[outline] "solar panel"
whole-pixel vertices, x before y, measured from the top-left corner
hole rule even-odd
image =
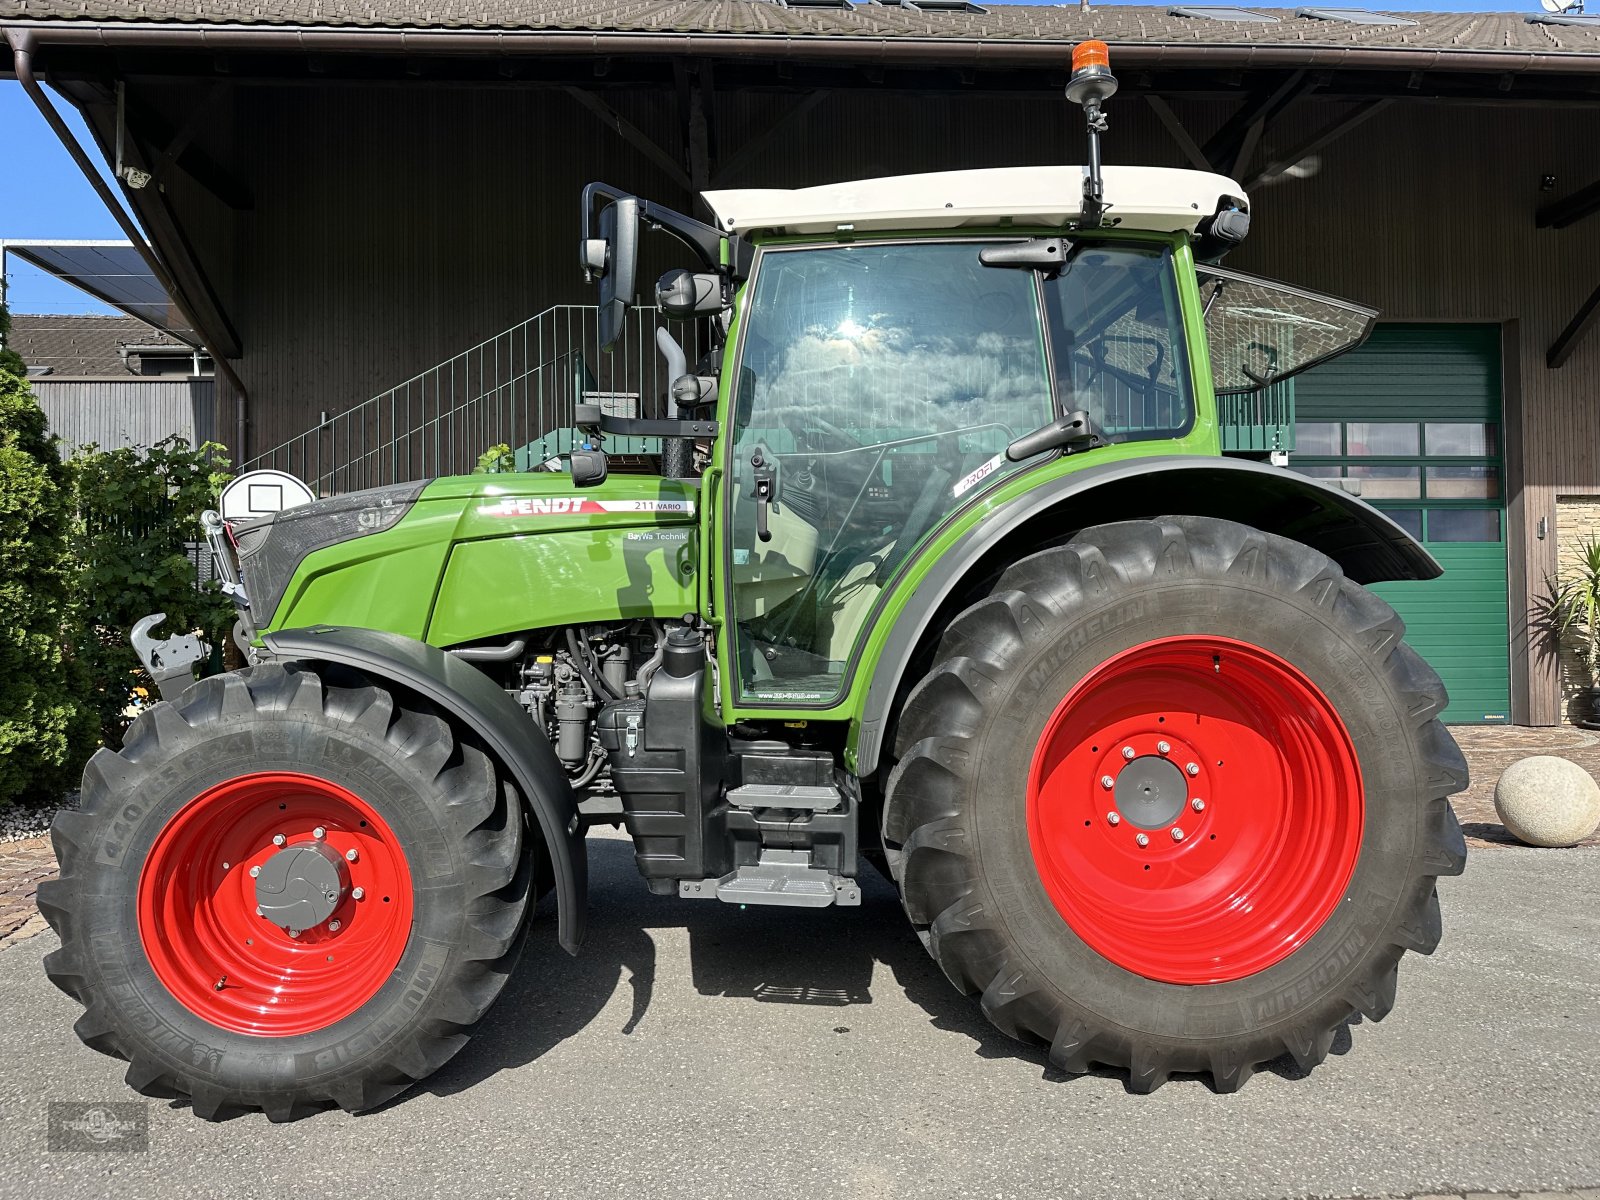
[[[200,346],[200,340],[130,242],[50,242],[31,240],[5,240],[3,250],[80,289],[127,314],[149,323],[190,345]]]
[[[1418,22],[1400,16],[1361,9],[1353,9],[1314,7],[1304,7],[1296,10],[1297,16],[1313,19],[1370,26],[1414,26]]]
[[[920,11],[951,11],[968,13],[985,14],[988,10],[969,0],[901,0],[901,6]]]
[[[792,8],[816,8],[839,9],[852,9],[856,6],[849,0],[777,0],[783,7]]]
[[[1278,23],[1277,17],[1241,8],[1222,6],[1181,6],[1168,9],[1169,15],[1190,18],[1239,23]]]

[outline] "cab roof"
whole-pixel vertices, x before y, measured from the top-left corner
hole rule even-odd
[[[1081,217],[1083,180],[1088,169],[1080,166],[1030,166],[927,173],[851,181],[791,190],[767,189],[714,190],[703,194],[721,230],[734,233],[815,234],[841,230],[942,229],[1004,225],[1060,227]],[[1190,170],[1135,166],[1103,167],[1107,225],[1164,232],[1189,231],[1227,205],[1247,207],[1244,189],[1236,181],[1220,175]]]

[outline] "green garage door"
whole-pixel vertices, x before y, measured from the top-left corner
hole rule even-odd
[[[1508,588],[1503,485],[1499,328],[1492,326],[1381,324],[1365,345],[1295,380],[1296,441],[1291,465],[1310,476],[1351,479],[1361,495],[1419,537],[1446,570],[1440,580],[1386,584],[1375,587],[1405,618],[1408,641],[1440,672],[1451,697],[1444,719],[1457,723],[1506,722],[1509,714]]]

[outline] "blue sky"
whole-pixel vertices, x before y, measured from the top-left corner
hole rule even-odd
[[[0,80],[0,150],[9,169],[0,173],[0,238],[41,238],[70,239],[121,238],[120,230],[17,83]],[[13,263],[7,293],[13,311],[69,313],[109,311],[87,296],[28,267]],[[1500,0],[1411,0],[1403,4],[1371,6],[1389,11],[1536,12],[1536,0],[1513,3]],[[87,144],[87,135],[70,105],[60,101],[57,105]],[[1350,0],[1330,0],[1331,5],[1354,6]],[[1285,7],[1289,0],[1277,0],[1268,7]],[[988,3],[1003,3],[1007,0],[984,0]]]

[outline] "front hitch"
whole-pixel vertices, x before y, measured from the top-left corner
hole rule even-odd
[[[163,700],[173,701],[194,682],[194,666],[209,656],[211,647],[196,634],[189,633],[162,640],[154,639],[150,633],[167,619],[164,612],[149,615],[139,620],[131,630],[130,641],[143,666],[156,683]]]

